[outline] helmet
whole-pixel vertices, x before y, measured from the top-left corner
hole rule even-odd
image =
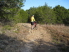
[[[34,16],[33,14],[32,16]]]

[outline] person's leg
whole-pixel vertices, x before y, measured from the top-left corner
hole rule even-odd
[[[34,25],[33,28],[35,28],[35,24],[36,25],[34,21]]]
[[[31,29],[33,29],[33,25],[31,25]]]
[[[35,28],[34,27],[34,23],[32,21],[31,23],[31,29]]]
[[[36,23],[34,21],[33,23],[33,28],[37,27],[36,26]]]
[[[36,22],[34,22],[34,29],[36,26]]]

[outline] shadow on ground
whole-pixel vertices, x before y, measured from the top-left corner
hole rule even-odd
[[[69,52],[69,45],[66,45],[62,43],[57,45],[58,49],[62,52]]]
[[[38,44],[35,43],[30,41],[31,42],[25,42],[22,40],[17,40],[17,38],[15,38],[9,37],[4,34],[0,34],[0,52],[58,52],[56,48],[55,50],[54,44],[47,42],[42,41],[44,40],[37,40]]]
[[[59,52],[59,50],[57,49],[53,43],[47,42],[44,41],[40,39],[41,40],[38,40],[39,45],[34,48],[34,52]]]
[[[25,43],[22,41],[18,40],[15,38],[9,37],[4,34],[0,34],[0,50],[3,52],[20,52],[19,48],[23,47]]]

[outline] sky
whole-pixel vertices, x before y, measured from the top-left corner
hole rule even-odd
[[[44,6],[45,4],[45,3],[49,6],[53,8],[54,7],[58,5],[65,7],[67,9],[69,9],[69,0],[27,0],[24,2],[24,6],[21,8],[25,10],[31,9],[29,8],[34,6],[35,7]]]

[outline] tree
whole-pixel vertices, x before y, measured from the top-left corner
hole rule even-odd
[[[32,7],[28,10],[27,11],[29,15],[29,18],[34,14],[34,16],[37,22],[40,23],[55,23],[56,17],[55,19],[55,14],[52,8],[50,7],[45,3],[45,5],[43,6],[36,7]],[[29,21],[31,19],[27,20]]]
[[[59,5],[53,8],[54,12],[55,10],[56,18],[57,18],[56,21],[58,23],[63,24],[65,20],[65,19],[69,17],[68,12],[68,10],[62,6]]]
[[[69,25],[69,9],[67,9],[65,13],[65,17],[66,17],[63,21],[65,25]]]
[[[21,9],[16,13],[18,14],[14,16],[14,21],[17,23],[23,23],[21,22],[26,23],[28,19],[28,13],[22,9]]]
[[[11,19],[12,21],[14,14],[15,16],[18,11],[24,4],[23,4],[25,0],[0,0],[0,13],[1,11],[0,15],[1,13],[0,17],[0,21],[3,22],[11,21]]]
[[[50,7],[46,4],[43,6],[41,6],[37,8],[37,12],[35,13],[36,19],[39,23],[55,23],[55,18],[56,20],[55,15],[55,14],[51,7]]]

